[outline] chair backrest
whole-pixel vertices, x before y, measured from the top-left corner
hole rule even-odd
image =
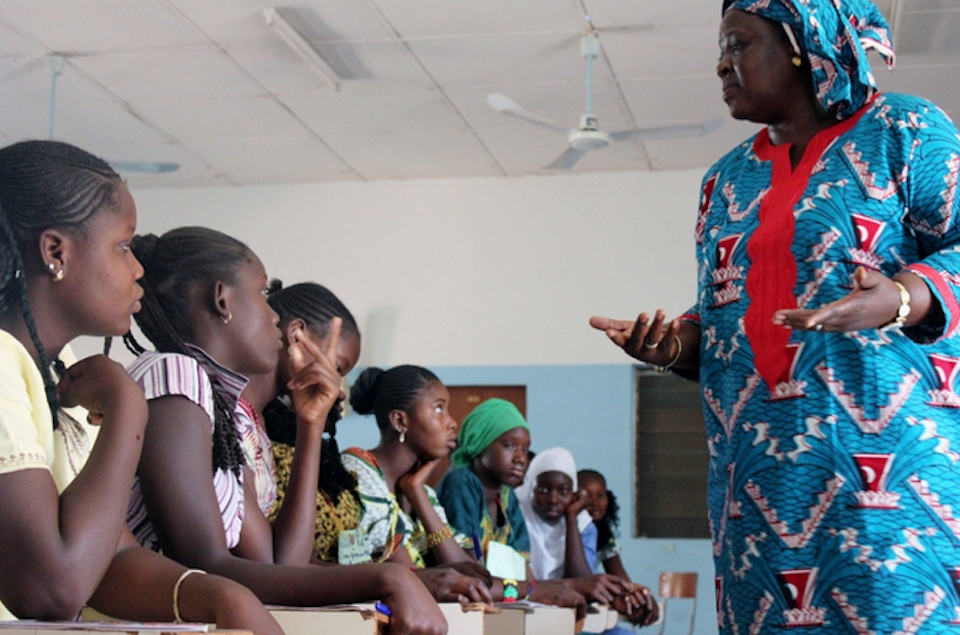
[[[696,595],[696,591],[698,575],[696,572],[662,572],[660,576],[659,587],[659,595],[663,598],[694,598]]]
[[[663,635],[666,627],[668,600],[679,599],[691,599],[691,611],[688,635],[692,635],[694,631],[696,614],[696,592],[698,576],[696,572],[662,572],[659,581],[659,594],[661,598],[661,622],[659,635]]]

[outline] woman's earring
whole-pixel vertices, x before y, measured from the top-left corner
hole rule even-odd
[[[401,431],[399,437],[399,441],[402,445],[405,441],[405,432],[403,431]]]
[[[802,64],[802,60],[800,56],[796,54],[792,56],[791,61],[794,66],[799,68]]]
[[[58,282],[62,281],[64,277],[63,269],[56,270],[56,263],[51,262],[47,264],[48,271],[49,270],[53,276],[53,281]]]
[[[228,313],[226,317],[222,319],[223,323],[225,324],[229,324],[229,323],[232,319],[232,314],[229,310]]]

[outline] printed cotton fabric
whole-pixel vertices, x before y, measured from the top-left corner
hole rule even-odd
[[[765,130],[721,159],[704,177],[697,227],[699,301],[688,318],[701,324],[700,378],[710,455],[709,502],[716,571],[718,619],[721,633],[784,633],[784,626],[819,633],[955,633],[960,621],[960,403],[957,380],[960,369],[960,239],[958,181],[960,146],[957,129],[945,114],[925,99],[881,93],[858,113],[814,138],[801,164],[791,171],[788,146],[771,147]],[[794,331],[769,325],[773,309],[815,308],[847,296],[857,266],[879,271],[888,277],[906,269],[925,280],[944,315],[943,328],[868,330],[847,333]],[[773,306],[763,294],[787,280],[789,306]],[[770,247],[787,235],[783,250]]]

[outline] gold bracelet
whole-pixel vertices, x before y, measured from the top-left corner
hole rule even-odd
[[[433,548],[438,546],[446,540],[453,537],[454,532],[450,525],[445,525],[441,529],[427,534],[426,539],[428,548]]]
[[[678,361],[681,355],[682,351],[682,343],[678,335],[675,334],[674,338],[677,345],[677,351],[672,360],[665,365],[661,366],[654,366],[655,370],[660,373],[665,373],[673,367]]]
[[[173,612],[175,620],[175,623],[183,623],[179,608],[179,593],[181,585],[186,578],[193,574],[207,575],[205,571],[198,569],[188,569],[182,573],[176,582],[173,589]]]

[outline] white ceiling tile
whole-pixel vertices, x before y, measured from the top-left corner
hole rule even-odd
[[[683,24],[705,23],[714,25],[714,32],[719,25],[722,4],[720,0],[674,0],[647,2],[615,0],[583,0],[594,26],[603,33],[604,29],[647,28],[653,26]]]
[[[930,56],[935,59],[950,58],[956,59],[960,54],[960,11],[943,12],[904,13],[898,25],[894,45],[896,53],[905,55],[916,54]]]
[[[757,124],[739,121],[727,118],[719,129],[713,131],[705,137],[646,141],[645,146],[650,155],[655,170],[701,169],[705,170],[745,140],[757,133],[760,128]]]
[[[665,78],[699,76],[715,76],[718,55],[717,30],[707,27],[633,33],[629,32],[616,32],[601,35],[601,42],[609,58],[617,78],[622,81],[641,78]]]
[[[439,83],[453,87],[470,86],[501,86],[543,84],[562,82],[583,82],[586,74],[586,61],[580,56],[580,35],[562,33],[537,33],[498,35],[471,36],[417,40],[410,42],[410,47],[431,74]],[[595,76],[600,80],[610,78],[610,74],[602,64],[595,62]]]
[[[269,183],[306,182],[333,180],[354,180],[359,176],[324,144],[313,138],[292,139],[262,139],[219,141],[202,141],[189,143],[190,148],[216,168],[238,183],[251,182]]]
[[[448,0],[418,0],[414,3],[404,0],[365,0],[378,7],[403,38],[425,36],[529,32],[559,32],[576,33],[583,29],[585,22],[575,7],[573,2],[552,0],[486,0],[482,2],[457,2],[455,6]]]
[[[427,134],[422,131],[379,135],[331,135],[325,139],[334,150],[367,179],[398,179],[465,176],[497,176],[501,174],[489,154],[470,132],[443,127]]]
[[[398,89],[407,90],[417,87],[433,88],[434,84],[413,56],[401,44],[390,41],[334,44],[323,47],[327,52],[324,57],[335,69],[341,80],[340,93],[383,93]],[[263,46],[227,48],[227,53],[254,78],[271,92],[287,95],[335,91],[313,69],[281,42],[274,42]]]
[[[213,39],[228,45],[270,39],[277,37],[267,25],[263,13],[263,8],[284,7],[303,36],[312,41],[368,40],[388,37],[390,33],[369,4],[358,0],[300,0],[293,2],[265,0],[169,0]]]
[[[53,50],[69,53],[99,52],[196,44],[204,41],[203,35],[160,0],[60,0],[0,0],[0,15]]]
[[[44,56],[49,50],[34,38],[24,33],[18,28],[8,23],[4,14],[0,9],[0,40],[3,44],[0,53],[0,64],[8,59],[37,58]]]
[[[456,112],[447,105],[436,90],[413,90],[382,95],[360,95],[341,93],[317,93],[313,95],[287,97],[282,99],[299,118],[317,134],[325,138],[331,135],[377,135],[381,134],[422,132],[427,135],[438,129],[463,129],[465,125]]]
[[[132,99],[140,97],[162,100],[166,99],[186,101],[256,96],[265,94],[265,90],[228,56],[213,46],[206,45],[174,50],[94,55],[71,58],[70,62],[106,87],[115,86],[119,98]]]
[[[295,138],[309,135],[308,129],[272,97],[253,97],[204,101],[198,100],[187,101],[167,100],[158,103],[150,99],[138,99],[132,106],[150,121],[164,129],[173,137],[183,142],[207,140],[272,138],[285,137]]]
[[[657,79],[623,82],[622,89],[639,126],[644,127],[651,125],[697,123],[728,115],[728,109],[722,100],[719,78],[685,78],[683,79]]]
[[[904,3],[904,12],[929,11],[960,11],[960,0],[910,0]]]

